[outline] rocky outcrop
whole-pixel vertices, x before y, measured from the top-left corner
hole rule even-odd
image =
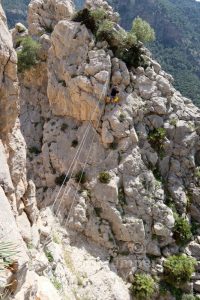
[[[72,15],[74,11],[74,7],[72,1],[70,0],[37,0],[39,1],[32,0],[29,5],[28,21],[29,23],[29,33],[32,35],[38,36],[43,34],[46,33],[51,33],[58,22],[63,19],[69,19]]]
[[[48,63],[48,87],[47,92],[53,114],[59,116],[70,116],[82,121],[91,120],[98,120],[103,111],[104,103],[104,99],[106,95],[108,83],[111,71],[111,63],[110,58],[103,49],[95,49],[94,39],[83,24],[81,27],[79,24],[66,21],[62,21],[56,26],[51,38],[52,46],[49,52]]]

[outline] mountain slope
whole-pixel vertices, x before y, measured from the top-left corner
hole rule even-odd
[[[199,54],[200,42],[200,17],[200,3],[190,0],[159,0],[155,1],[149,0],[134,0],[136,1],[126,0],[122,1],[116,0],[110,0],[109,3],[113,5],[119,12],[121,16],[121,25],[127,29],[131,27],[132,20],[136,17],[139,16],[145,19],[152,25],[156,32],[157,39],[155,43],[151,45],[151,49],[154,55],[161,63],[164,69],[174,75],[176,87],[186,96],[193,99],[196,104],[200,105],[200,58]]]

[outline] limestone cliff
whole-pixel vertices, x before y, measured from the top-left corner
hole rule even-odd
[[[199,259],[199,229],[197,228],[192,241],[188,241],[184,247],[178,244],[174,234],[175,215],[171,209],[175,207],[177,213],[188,221],[199,222],[199,179],[200,143],[199,132],[200,110],[174,89],[172,76],[164,72],[145,47],[141,49],[146,62],[146,67],[128,68],[123,61],[114,56],[107,42],[97,42],[91,31],[83,24],[71,21],[73,6],[70,0],[32,0],[29,6],[29,32],[42,45],[39,53],[40,63],[16,77],[16,56],[3,14],[1,35],[5,32],[6,39],[1,37],[2,61],[2,107],[13,104],[12,114],[3,113],[1,162],[4,167],[0,173],[2,192],[2,201],[5,205],[6,217],[16,234],[15,242],[23,245],[22,253],[28,253],[26,271],[20,271],[24,277],[21,283],[17,272],[18,285],[13,289],[9,299],[71,299],[107,299],[126,300],[131,299],[129,288],[136,272],[140,272],[162,277],[164,260],[171,255],[183,252]],[[116,104],[105,104],[105,96],[113,85],[118,85],[120,102]],[[111,19],[116,20],[118,16],[105,1],[87,1],[86,6],[93,9],[99,6],[106,8]],[[198,266],[190,284],[184,290],[199,293]],[[20,33],[19,23],[12,33],[17,48],[16,36],[27,35],[27,31]],[[174,299],[168,292],[165,298],[157,291],[153,299]],[[19,125],[17,106],[19,106],[20,126]],[[5,216],[0,214],[1,224]],[[12,61],[9,55],[15,57]],[[5,235],[6,222],[3,231]]]

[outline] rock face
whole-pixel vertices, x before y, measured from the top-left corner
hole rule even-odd
[[[3,234],[8,229],[13,232],[12,236],[19,245],[24,259],[16,258],[20,267],[19,272],[10,282],[17,280],[10,299],[71,299],[107,299],[130,300],[129,283],[136,272],[148,273],[158,276],[162,273],[164,258],[182,250],[176,243],[173,231],[175,221],[172,209],[167,205],[171,201],[180,215],[185,215],[199,221],[199,181],[200,151],[199,132],[200,110],[172,87],[172,77],[163,71],[158,63],[152,59],[144,47],[148,67],[128,68],[125,63],[114,56],[105,42],[96,42],[91,32],[82,24],[69,21],[73,11],[70,1],[57,1],[33,0],[29,7],[29,31],[41,44],[39,55],[40,61],[36,66],[19,75],[19,87],[17,80],[10,81],[17,91],[14,101],[14,115],[5,117],[4,122],[10,117],[9,127],[2,129],[2,139],[0,143],[0,159],[1,163],[0,178],[1,187],[0,194],[4,207],[4,214],[0,213],[0,222]],[[116,104],[105,104],[105,97],[114,84],[118,86],[120,102]],[[196,233],[195,240],[189,243],[184,251],[199,259],[199,237]],[[23,36],[28,34],[26,29],[20,32],[19,25],[12,31],[14,42],[17,36]],[[106,1],[88,1],[86,5],[91,7],[107,6]],[[20,127],[17,115],[18,91],[20,85]],[[9,102],[10,89],[6,88],[7,92],[3,98],[3,103]],[[196,292],[199,285],[198,272],[193,281]],[[111,19],[116,17],[112,9],[108,6]],[[52,26],[53,33],[47,32],[47,26]],[[11,70],[17,79],[15,63],[15,68]],[[2,86],[7,82],[2,77]],[[11,43],[11,51],[16,55]],[[8,218],[10,226],[5,226]],[[6,21],[2,14],[2,22]],[[9,38],[9,32],[5,31]]]
[[[52,46],[49,52],[48,63],[48,87],[47,92],[53,114],[59,116],[70,116],[82,121],[91,120],[98,120],[103,111],[104,105],[104,99],[107,92],[107,88],[111,70],[111,63],[110,58],[103,49],[95,51],[94,39],[83,24],[83,26],[78,25],[80,24],[62,20],[57,24],[51,37]]]
[[[1,136],[9,132],[13,127],[15,123],[15,120],[17,116],[17,103],[16,99],[18,98],[18,82],[16,69],[17,67],[17,59],[15,51],[13,50],[12,39],[11,35],[10,35],[7,27],[5,15],[1,6],[0,9],[0,29],[1,27],[0,36],[0,42],[1,46],[0,53],[0,66],[1,64],[0,71],[0,99],[1,97],[0,106],[1,118],[0,122],[0,126]]]

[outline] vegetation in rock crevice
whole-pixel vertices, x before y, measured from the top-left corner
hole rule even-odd
[[[36,65],[39,61],[38,55],[40,47],[40,45],[37,41],[33,40],[33,38],[29,36],[19,39],[19,41],[21,49],[17,51],[18,63],[18,72],[20,73],[25,71]]]
[[[192,227],[187,219],[178,215],[179,214],[174,214],[175,216],[175,224],[173,230],[173,236],[178,244],[183,245],[190,241],[191,240],[193,235],[192,234]]]
[[[142,300],[147,300],[154,299],[152,298],[156,290],[156,283],[154,279],[149,275],[145,274],[137,274],[134,276],[134,280],[131,287],[131,292],[135,299]]]
[[[164,154],[164,142],[166,138],[166,130],[164,128],[160,127],[161,128],[157,128],[150,132],[148,136],[148,140],[153,149],[162,157]]]
[[[111,178],[111,176],[108,172],[104,171],[100,173],[99,176],[99,181],[104,184],[108,184],[110,182]]]

